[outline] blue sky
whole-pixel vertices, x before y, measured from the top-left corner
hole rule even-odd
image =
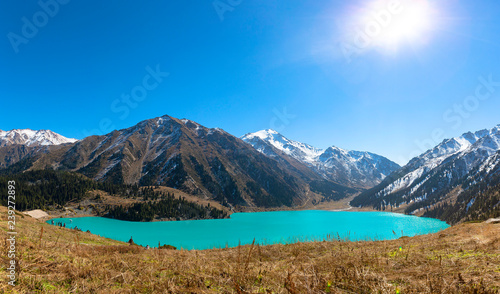
[[[384,16],[388,6],[370,6],[374,1],[252,1],[247,0],[189,1],[23,1],[7,0],[0,3],[0,94],[1,99],[0,130],[20,128],[50,129],[68,137],[81,138],[131,126],[142,120],[167,114],[179,118],[188,118],[210,127],[220,127],[237,136],[262,129],[275,128],[287,137],[323,148],[334,145],[342,148],[375,152],[401,163],[435,145],[444,138],[500,124],[500,57],[500,1],[421,0],[432,7],[424,14],[427,24],[414,36],[419,21],[409,24],[407,18],[391,19],[393,23],[379,23],[382,32],[372,31],[371,37],[377,41],[362,47],[352,41],[379,15]],[[387,47],[380,37],[393,28],[407,39],[399,39]]]

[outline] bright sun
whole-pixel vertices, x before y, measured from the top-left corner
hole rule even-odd
[[[428,0],[374,0],[364,7],[357,7],[354,19],[350,26],[356,28],[356,32],[349,37],[357,47],[361,49],[367,49],[371,47],[378,47],[385,50],[394,51],[406,43],[412,45],[416,45],[426,43],[433,25],[433,20],[435,11]]]
[[[403,41],[408,41],[413,43],[422,41],[426,39],[425,35],[431,27],[431,9],[428,1],[422,0],[417,1],[407,1],[401,2],[400,13],[395,15],[394,16],[391,22],[380,34],[380,42],[384,45],[396,46]]]

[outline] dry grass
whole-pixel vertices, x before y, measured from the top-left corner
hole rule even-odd
[[[342,242],[336,241],[263,246],[249,245],[235,248],[198,251],[148,250],[88,234],[48,225],[27,217],[18,217],[18,258],[21,268],[17,286],[13,289],[7,285],[5,272],[0,273],[0,291],[19,293],[399,293],[476,293],[500,293],[500,224],[461,224],[436,234],[388,241],[368,242]],[[6,240],[6,208],[0,207],[2,238]],[[0,241],[0,255],[6,265],[6,242]]]
[[[188,201],[196,203],[203,206],[210,204],[210,206],[224,211],[229,214],[231,214],[231,210],[226,207],[222,205],[218,202],[214,200],[208,199],[206,199],[201,196],[195,196],[174,188],[162,186],[157,186],[159,187],[153,187],[155,192],[157,191],[160,192],[170,193],[175,195],[175,197],[179,197],[180,196],[184,198]]]

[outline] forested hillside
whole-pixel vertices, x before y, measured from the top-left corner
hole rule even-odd
[[[461,221],[469,221],[484,220],[491,218],[500,217],[500,165],[498,163],[487,168],[478,168],[474,171],[474,175],[467,179],[461,186],[462,191],[454,202],[449,201],[445,201],[436,205],[432,208],[427,210],[424,216],[432,217],[441,219],[453,224]],[[499,152],[486,163],[500,162],[500,152]]]
[[[16,193],[15,208],[20,211],[38,209],[55,209],[60,208],[70,202],[77,202],[89,196],[88,192],[98,190],[114,195],[127,198],[139,198],[139,202],[130,207],[107,207],[105,216],[126,220],[141,221],[149,221],[156,218],[183,219],[223,218],[228,216],[224,211],[208,206],[200,205],[186,200],[171,193],[156,192],[152,187],[140,187],[136,185],[121,185],[108,182],[97,182],[79,174],[49,170],[40,170],[38,171],[30,171],[19,174],[0,176],[0,190],[7,191],[7,185],[9,181],[15,181],[15,189]],[[1,205],[7,206],[7,197],[2,197],[0,201]]]
[[[465,221],[482,221],[491,218],[495,218],[500,216],[500,185],[498,185],[489,188],[483,192],[477,189],[470,190],[460,195],[455,203],[445,202],[426,212],[423,216],[437,218],[447,221],[449,223],[454,224],[462,220]]]
[[[128,207],[118,206],[109,208],[105,217],[131,221],[152,221],[156,219],[165,219],[165,218],[178,220],[183,219],[211,219],[226,218],[227,214],[223,211],[209,206],[211,205],[203,206],[186,200],[181,197],[176,198],[171,194],[162,194],[160,201],[148,201],[134,204]]]

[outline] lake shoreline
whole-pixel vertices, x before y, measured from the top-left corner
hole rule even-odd
[[[229,214],[227,218],[230,218],[230,215],[234,213],[266,212],[289,211],[297,211],[316,210],[338,212],[344,211],[361,212],[386,212],[384,211],[379,211],[374,209],[366,208],[349,207],[341,209],[331,209],[327,207],[316,207],[312,206],[312,207],[303,208],[295,207],[266,208],[253,207],[236,211]],[[41,217],[40,219],[47,220],[58,218],[71,218],[94,217],[106,217],[95,213],[87,213],[74,211],[74,212],[66,210],[67,211],[57,210],[41,210],[48,214],[48,216]],[[166,218],[164,219],[155,219],[148,222],[158,222],[169,221],[173,222],[177,221],[196,220],[208,220],[206,219],[190,219],[170,220]],[[24,211],[25,214],[32,211]],[[392,212],[396,213],[405,214],[399,212]]]
[[[233,213],[244,212],[262,212],[295,211],[318,210],[338,212],[346,211],[355,212],[391,212],[406,215],[403,208],[392,211],[383,210],[383,211],[373,209],[372,207],[354,207],[350,205],[350,201],[357,195],[353,195],[337,201],[322,202],[314,205],[310,203],[301,206],[293,207],[284,207],[286,206],[269,208],[255,207],[238,207],[230,209],[227,209],[227,215],[226,219],[229,219]],[[86,202],[90,203],[88,199],[85,199],[78,203],[71,203],[62,209],[43,210],[49,215],[41,219],[45,220],[49,220],[57,218],[70,218],[93,217],[105,217],[101,214],[92,209],[78,209],[81,203]],[[171,222],[191,220],[208,220],[206,219],[181,219],[163,218],[161,219],[155,219],[151,221],[140,221],[144,223],[152,222]],[[164,187],[160,187],[158,190],[170,192],[174,192],[174,189]],[[116,196],[105,196],[116,202]],[[192,201],[197,196],[190,196]],[[183,197],[189,197],[184,192]],[[130,201],[129,199],[125,199],[126,201]],[[422,216],[418,214],[414,216]],[[175,190],[177,194],[179,192]]]
[[[360,207],[345,206],[343,200],[333,202],[321,203],[318,205],[314,205],[303,207],[278,207],[272,208],[250,207],[246,207],[228,213],[228,219],[234,213],[268,212],[291,211],[299,211],[316,210],[338,212],[346,211],[355,212],[390,212],[392,211],[381,211],[366,207],[358,208]],[[44,220],[49,220],[57,218],[71,218],[94,217],[106,217],[97,213],[90,213],[76,209],[73,207],[65,207],[64,209],[52,210],[41,210],[49,215],[40,219]],[[207,219],[183,219],[177,220],[165,218],[163,219],[155,219],[151,221],[142,221],[145,222],[170,222],[192,220],[209,220]],[[397,211],[393,211],[391,212],[406,215],[405,213]],[[22,212],[27,214],[28,211]]]
[[[412,236],[433,233],[449,227],[446,223],[439,220],[386,212],[346,211],[338,211],[310,209],[306,210],[268,211],[234,213],[230,219],[206,219],[200,222],[195,220],[156,222],[140,222],[124,221],[101,217],[76,218],[70,217],[48,220],[47,223],[65,223],[66,228],[77,228],[83,231],[89,231],[94,234],[125,242],[132,237],[135,243],[142,246],[156,247],[159,242],[190,250],[201,250],[217,248],[233,247],[252,243],[254,239],[259,244],[263,245],[332,240],[368,241],[379,240],[387,240],[407,236]],[[372,225],[367,228],[366,223]]]

